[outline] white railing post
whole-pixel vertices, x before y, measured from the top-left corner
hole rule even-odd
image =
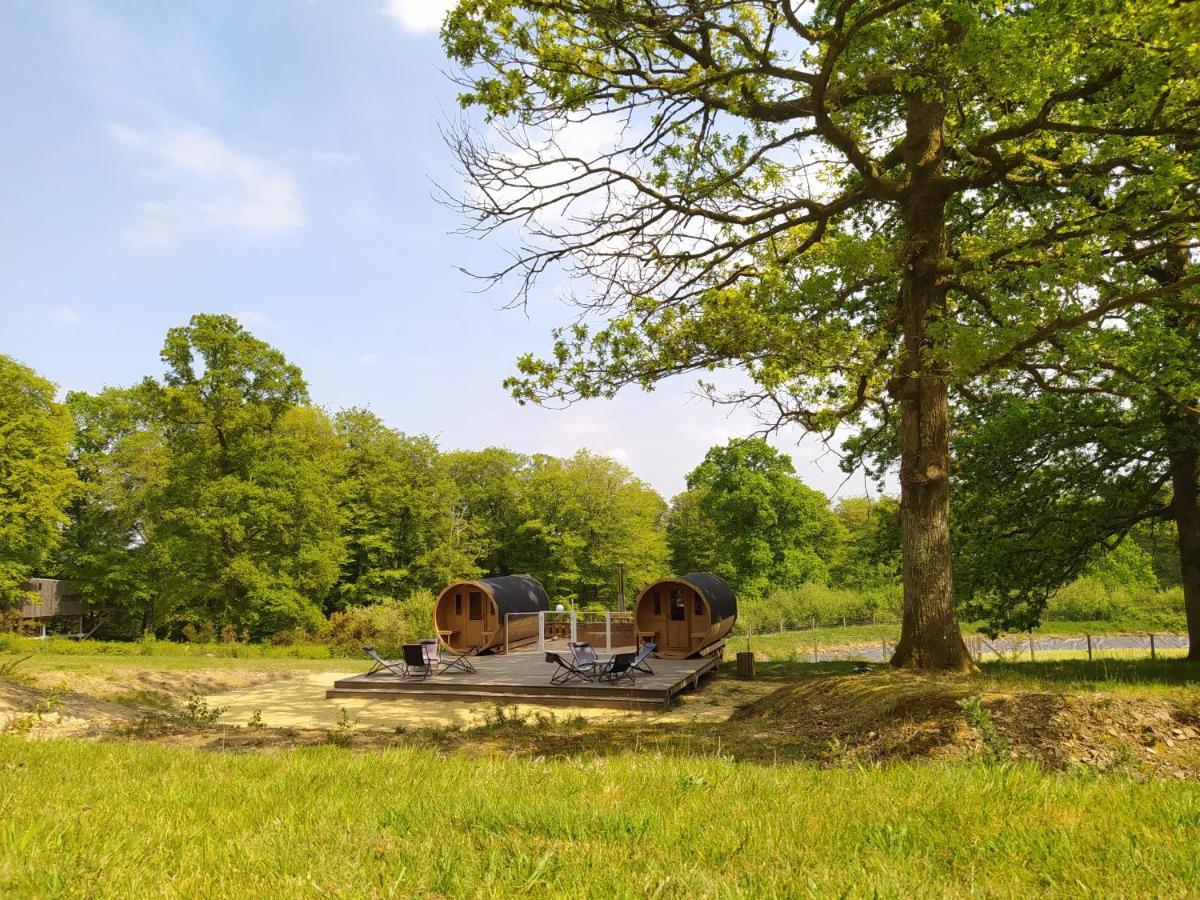
[[[606,611],[605,616],[605,627],[606,649],[607,653],[612,651],[612,643],[611,639],[612,635],[612,615],[611,611]]]
[[[573,643],[577,642],[577,613],[573,608],[570,613],[570,628],[571,642]]]
[[[509,652],[509,637],[511,620],[510,618],[512,614],[506,611],[504,619],[505,619],[505,637],[504,650],[506,657]]]
[[[539,653],[545,654],[545,621],[546,611],[540,611],[537,613],[539,626],[538,643]]]

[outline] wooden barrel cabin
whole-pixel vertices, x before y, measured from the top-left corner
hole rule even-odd
[[[700,655],[726,637],[732,629],[737,617],[736,600],[728,584],[721,578],[710,573],[691,573],[686,575],[662,580],[650,585],[639,595],[635,609],[635,626],[640,639],[657,643],[657,655],[667,658],[684,658]]]
[[[434,608],[434,626],[439,639],[451,650],[462,652],[477,646],[480,652],[504,652],[505,646],[514,647],[537,639],[539,616],[523,615],[508,619],[507,613],[535,613],[549,610],[549,599],[542,585],[529,575],[510,575],[454,583],[444,589],[439,596]]]

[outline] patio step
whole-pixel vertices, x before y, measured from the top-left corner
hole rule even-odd
[[[434,692],[380,688],[366,688],[360,685],[340,687],[336,685],[326,690],[326,698],[407,699],[431,701],[459,700],[493,704],[528,704],[550,706],[628,708],[632,710],[657,710],[663,708],[669,699],[668,691],[642,692],[637,695],[606,695],[591,691],[584,694],[566,694],[559,692],[541,692],[525,689],[518,691],[507,689],[450,688]]]

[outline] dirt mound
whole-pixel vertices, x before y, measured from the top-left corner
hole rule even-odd
[[[1029,759],[1054,770],[1083,765],[1104,769],[1125,768],[1137,774],[1190,779],[1200,778],[1200,718],[1169,701],[1155,698],[1035,691],[981,692],[968,680],[938,680],[902,673],[888,672],[854,676],[823,678],[785,687],[737,712],[732,721],[764,725],[818,751],[821,760],[874,762],[897,759],[977,756]]]

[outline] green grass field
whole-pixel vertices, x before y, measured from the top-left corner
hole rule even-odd
[[[1193,838],[1200,823],[1200,784],[1138,783],[1120,776],[1050,775],[1031,767],[919,764],[873,769],[815,769],[802,766],[762,767],[723,760],[629,755],[561,761],[491,760],[408,749],[365,755],[328,747],[263,755],[235,755],[138,744],[28,742],[0,737],[0,771],[4,772],[3,814],[0,818],[0,891],[19,896],[181,896],[292,897],[577,895],[618,897],[992,895],[1187,895],[1195,889],[1200,869]]]

